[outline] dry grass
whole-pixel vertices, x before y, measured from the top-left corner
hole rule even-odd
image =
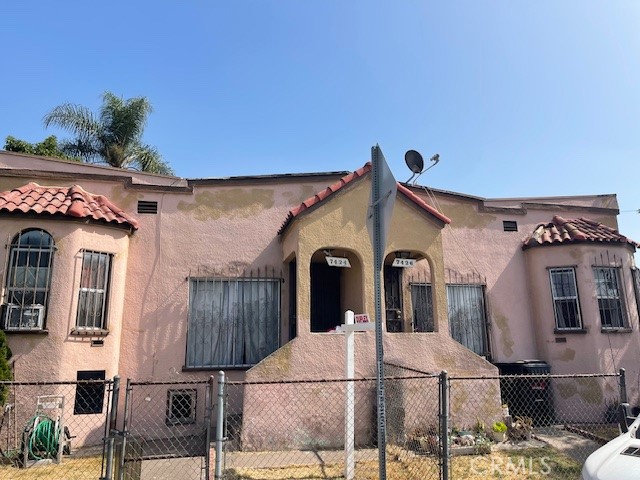
[[[0,478],[4,480],[62,480],[95,480],[99,478],[101,474],[102,458],[99,456],[95,457],[90,457],[72,458],[64,457],[62,462],[59,466],[54,464],[42,466],[36,466],[29,468],[18,468],[7,465],[0,465]]]
[[[567,480],[579,478],[581,466],[574,461],[551,448],[547,447],[526,449],[511,451],[498,451],[488,455],[478,455],[454,457],[451,463],[451,479],[483,480],[489,477],[507,480],[532,479]],[[238,468],[227,472],[227,478],[235,480],[278,480],[343,479],[343,465],[339,464],[325,465],[295,466],[262,469]],[[394,480],[419,480],[439,478],[436,458],[407,455],[397,450],[391,450],[388,456],[387,477]],[[355,477],[359,480],[378,480],[378,466],[376,461],[363,461],[356,464]]]

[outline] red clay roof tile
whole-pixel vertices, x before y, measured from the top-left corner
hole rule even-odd
[[[310,208],[318,204],[347,185],[363,177],[372,170],[371,162],[367,162],[364,166],[344,176],[334,183],[304,201],[297,207],[290,210],[285,221],[277,233],[282,234],[293,220],[295,218]],[[446,224],[452,223],[450,219],[438,211],[408,189],[399,183],[397,185],[398,191],[420,208],[424,210]]]
[[[70,216],[76,218],[84,218],[123,225],[128,225],[134,229],[138,228],[138,221],[110,202],[105,196],[91,194],[78,185],[67,187],[52,187],[42,186],[32,182],[21,187],[0,193],[0,212],[12,212],[19,211],[25,213],[31,213]]]
[[[622,235],[616,230],[600,223],[586,218],[569,219],[567,220],[562,217],[555,215],[551,223],[538,225],[531,235],[524,240],[522,249],[538,246],[565,244],[569,243],[586,242],[613,243],[625,243],[637,247],[638,243]]]

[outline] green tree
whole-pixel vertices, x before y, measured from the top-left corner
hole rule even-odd
[[[90,163],[101,163],[120,168],[131,168],[147,172],[163,174],[173,174],[172,168],[162,159],[156,148],[142,143],[142,135],[148,115],[152,112],[152,106],[145,97],[135,97],[126,100],[106,91],[103,95],[103,102],[97,115],[84,106],[73,104],[64,104],[56,107],[43,118],[45,126],[57,126],[70,132],[75,138],[61,142],[61,148],[64,153]]]
[[[71,157],[62,151],[55,136],[51,135],[38,143],[31,143],[8,135],[5,142],[4,149],[8,151],[60,158],[70,160],[79,160]]]
[[[12,355],[11,351],[7,343],[4,331],[0,330],[0,381],[12,380],[12,373],[9,362]],[[0,385],[0,407],[4,406],[10,389],[4,385]]]

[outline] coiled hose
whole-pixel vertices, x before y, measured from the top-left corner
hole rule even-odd
[[[26,433],[32,425],[28,440],[28,444],[29,458],[39,460],[46,458],[55,458],[58,453],[58,441],[60,434],[60,430],[58,422],[53,420],[47,416],[42,414],[38,414],[29,421],[25,430]]]

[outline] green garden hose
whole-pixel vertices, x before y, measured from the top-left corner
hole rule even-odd
[[[40,414],[33,417],[27,425],[33,425],[28,440],[29,458],[39,460],[46,458],[55,458],[58,454],[58,441],[60,433],[60,429],[58,423],[45,415]]]

